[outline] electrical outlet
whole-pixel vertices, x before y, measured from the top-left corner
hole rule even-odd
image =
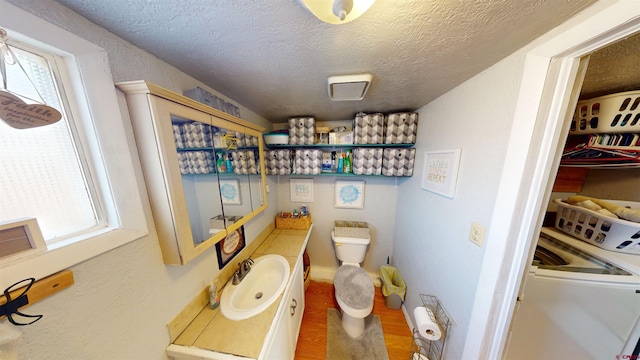
[[[481,247],[483,243],[486,229],[485,228],[485,227],[478,223],[474,222],[472,222],[471,227],[469,238],[470,241]]]

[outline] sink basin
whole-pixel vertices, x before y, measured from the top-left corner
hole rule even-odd
[[[234,285],[230,282],[225,288],[221,296],[221,311],[224,316],[231,320],[242,320],[257,315],[269,307],[279,296],[283,291],[290,275],[290,269],[289,264],[283,256],[279,255],[264,255],[255,259],[250,271],[238,285]]]

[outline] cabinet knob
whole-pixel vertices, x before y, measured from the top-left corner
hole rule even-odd
[[[296,310],[297,306],[297,302],[296,299],[292,299],[292,305],[290,307],[290,315],[293,316],[295,315]]]

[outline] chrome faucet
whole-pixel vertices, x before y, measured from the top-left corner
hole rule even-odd
[[[250,258],[245,259],[245,260],[238,264],[239,265],[239,269],[234,272],[232,279],[232,283],[233,285],[237,285],[241,282],[251,269],[251,265],[255,262]]]

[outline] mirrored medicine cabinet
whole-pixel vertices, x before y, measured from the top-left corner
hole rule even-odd
[[[115,84],[126,96],[154,219],[165,264],[184,265],[239,228],[267,207],[262,134],[263,128],[145,81],[119,82]]]

